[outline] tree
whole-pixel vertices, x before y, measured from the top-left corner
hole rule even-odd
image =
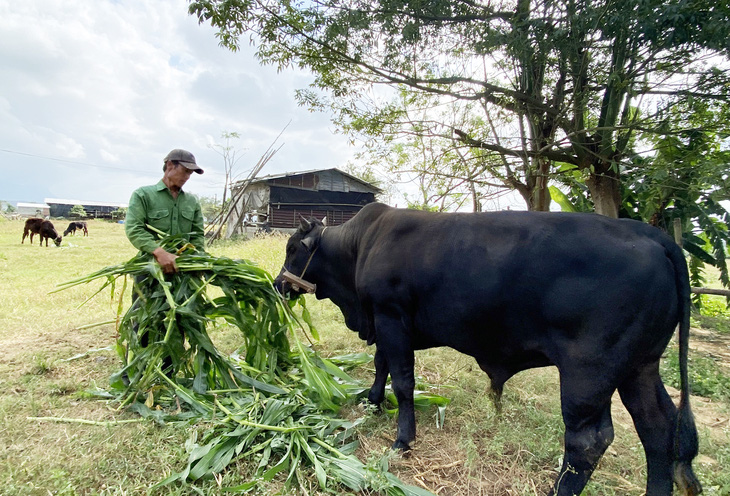
[[[223,157],[225,178],[221,203],[225,205],[228,199],[228,193],[235,179],[234,174],[234,168],[240,157],[236,158],[237,151],[235,149],[231,144],[231,140],[236,140],[240,138],[240,134],[236,132],[230,132],[224,131],[221,136],[225,140],[225,144],[212,144],[208,146]]]
[[[126,207],[120,207],[110,213],[111,217],[114,220],[124,219],[126,217],[127,209]]]
[[[76,204],[78,205],[73,205],[69,212],[69,216],[73,218],[73,217],[84,218],[87,216],[87,213],[82,205]]]
[[[694,98],[663,111],[657,127],[666,129],[661,133],[652,133],[644,137],[644,141],[651,143],[655,152],[648,156],[636,155],[630,164],[622,166],[622,195],[621,216],[644,221],[671,233],[677,225],[681,231],[683,247],[690,253],[690,273],[693,286],[704,286],[703,268],[706,263],[719,268],[721,281],[725,287],[730,286],[730,275],[726,261],[726,252],[730,237],[728,226],[730,215],[722,203],[730,198],[730,152],[727,148],[727,141],[730,136],[730,104],[726,102],[705,102]],[[567,193],[559,200],[564,210],[583,211],[593,210],[590,201],[586,201],[584,177],[574,171],[567,171],[560,178]],[[665,121],[675,121],[666,126]],[[556,196],[563,193],[555,191]],[[699,303],[698,295],[694,300]]]
[[[197,196],[200,204],[203,216],[206,222],[209,222],[219,216],[222,210],[223,204],[217,200],[217,197],[203,196]]]
[[[567,0],[504,0],[500,2],[390,0],[370,1],[329,0],[299,3],[259,0],[244,2],[193,0],[189,12],[218,28],[221,44],[235,51],[242,35],[250,33],[259,44],[257,54],[261,61],[283,68],[296,65],[315,74],[314,88],[328,92],[326,98],[311,90],[299,92],[300,101],[314,109],[331,108],[343,129],[383,143],[395,143],[397,137],[435,138],[451,142],[453,160],[469,164],[459,174],[470,183],[496,179],[521,194],[530,209],[543,210],[550,208],[549,181],[566,168],[580,172],[596,212],[617,217],[621,204],[622,166],[632,163],[638,134],[658,133],[657,120],[662,111],[692,99],[728,101],[728,76],[712,66],[727,62],[730,5],[706,0]],[[415,107],[425,112],[413,122],[408,117]],[[379,85],[395,89],[389,93],[378,90]],[[460,116],[454,123],[443,116]]]

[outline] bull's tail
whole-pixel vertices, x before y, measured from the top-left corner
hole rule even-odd
[[[682,249],[673,243],[666,251],[674,266],[680,311],[679,332],[680,403],[679,404],[674,436],[674,481],[680,490],[691,496],[697,495],[702,492],[702,488],[692,469],[691,463],[698,453],[698,435],[693,415],[690,406],[690,389],[688,371],[688,361],[691,301],[690,296],[689,276],[686,262]]]

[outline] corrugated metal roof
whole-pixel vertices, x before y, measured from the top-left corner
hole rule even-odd
[[[331,168],[329,169],[317,169],[293,172],[288,172],[280,174],[274,174],[255,178],[251,183],[264,182],[276,179],[295,176],[320,173],[328,171],[334,171],[362,184],[372,189],[377,192],[382,192],[382,190],[370,183],[337,168]],[[239,184],[246,181],[239,181],[235,184]]]

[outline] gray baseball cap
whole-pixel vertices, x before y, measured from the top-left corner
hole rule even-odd
[[[178,162],[182,165],[188,169],[192,170],[199,174],[201,174],[205,171],[197,165],[196,160],[194,156],[191,152],[181,149],[174,149],[170,151],[164,159],[164,163],[167,163],[169,161],[174,161]]]

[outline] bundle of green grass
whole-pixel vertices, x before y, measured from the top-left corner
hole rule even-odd
[[[121,277],[122,287],[119,299],[117,349],[124,366],[111,377],[109,392],[121,406],[158,422],[205,422],[207,428],[202,438],[190,437],[188,466],[157,484],[191,482],[224,471],[231,462],[242,456],[256,459],[259,470],[249,482],[229,490],[248,490],[260,482],[283,476],[287,485],[296,484],[301,465],[311,467],[321,488],[343,485],[355,491],[384,491],[390,495],[426,495],[430,492],[405,484],[387,471],[387,465],[365,465],[353,455],[358,443],[353,439],[355,423],[336,416],[343,403],[359,398],[366,389],[339,366],[362,362],[363,356],[325,360],[301,342],[302,320],[316,339],[303,298],[287,302],[274,290],[272,276],[251,262],[220,257],[197,251],[179,237],[166,237],[161,243],[169,251],[178,253],[176,274],[164,274],[151,256],[141,254],[120,265],[109,267],[62,285],[59,290],[101,279],[105,282],[95,295],[110,287],[114,296]],[[207,330],[221,318],[240,331],[241,345],[236,353],[224,356],[214,345]],[[124,294],[131,285],[135,302],[124,312]],[[212,285],[219,289],[213,298],[208,290]],[[301,318],[292,310],[298,304]],[[132,286],[126,276],[135,280]]]

